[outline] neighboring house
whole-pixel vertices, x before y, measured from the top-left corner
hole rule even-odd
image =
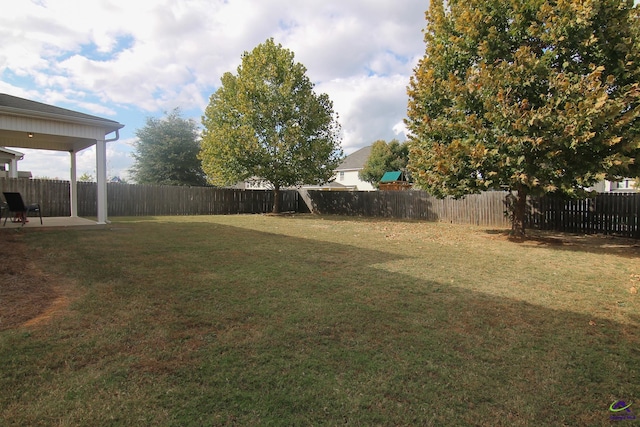
[[[20,152],[12,150],[2,147],[0,147],[0,177],[21,178],[31,178],[31,172],[22,172],[18,171],[17,163],[24,158],[24,154]]]
[[[230,187],[232,188],[250,190],[273,190],[273,186],[268,182],[261,179],[257,177],[253,177],[243,181],[241,181]]]
[[[359,179],[358,172],[363,169],[371,151],[371,145],[360,149],[346,157],[336,169],[333,181],[322,186],[308,185],[302,187],[308,190],[343,191],[373,191],[376,189],[369,183]],[[246,181],[238,183],[234,188],[247,189],[272,189],[267,183],[254,179],[250,179]]]
[[[623,192],[636,192],[640,191],[636,187],[636,180],[633,178],[624,178],[623,180],[615,182],[605,180],[599,182],[589,189],[600,193]]]
[[[358,191],[373,191],[376,189],[369,182],[363,181],[358,176],[359,171],[363,169],[365,164],[367,161],[371,152],[371,146],[367,146],[356,151],[347,156],[339,166],[335,170],[336,174],[333,184],[339,184],[344,187],[343,189]]]

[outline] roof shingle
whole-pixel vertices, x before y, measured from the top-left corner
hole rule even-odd
[[[336,171],[347,170],[359,170],[364,168],[364,166],[368,159],[371,152],[371,146],[367,146],[362,148],[347,156],[340,165],[336,169]]]

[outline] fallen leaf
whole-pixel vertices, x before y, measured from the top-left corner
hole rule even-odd
[[[589,321],[589,325],[594,326],[598,325],[597,324],[595,321],[591,320]]]
[[[630,293],[632,294],[636,294],[638,293],[638,289],[634,286],[632,286],[629,290]]]

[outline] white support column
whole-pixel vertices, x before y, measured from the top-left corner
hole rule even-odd
[[[70,199],[71,217],[78,217],[77,188],[77,173],[76,154],[74,151],[70,151]]]
[[[18,178],[18,169],[17,165],[18,159],[14,158],[10,160],[10,164],[9,177],[12,178]]]
[[[105,140],[96,140],[96,164],[97,178],[96,176],[97,184],[97,214],[98,224],[107,224],[107,187],[106,164],[106,144]]]

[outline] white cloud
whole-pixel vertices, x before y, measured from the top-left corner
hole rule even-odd
[[[295,53],[296,59],[307,67],[309,78],[317,84],[316,91],[328,93],[341,117],[345,151],[351,151],[376,140],[397,137],[406,109],[406,86],[413,68],[424,51],[422,31],[428,0],[309,0],[304,2],[293,0],[158,0],[151,2],[127,0],[54,0],[22,1],[6,4],[0,17],[0,39],[4,40],[0,54],[0,91],[117,120],[127,126],[120,132],[124,139],[131,139],[143,116],[158,116],[178,106],[185,111],[204,110],[210,95],[215,91],[224,72],[235,72],[242,54],[270,37]],[[126,163],[131,164],[129,145],[112,143],[114,169],[123,170]],[[52,164],[66,160],[55,156],[55,162],[32,163],[49,172]]]
[[[334,108],[339,114],[344,134],[343,147],[347,153],[356,149],[370,144],[379,139],[389,140],[398,137],[396,130],[398,122],[402,121],[406,107],[406,87],[408,83],[408,77],[401,75],[386,77],[357,77],[349,79],[341,79],[319,85],[316,88],[317,92],[323,92],[333,94]]]
[[[18,163],[18,170],[23,171],[31,171],[33,178],[44,178],[64,180],[69,180],[70,161],[68,153],[57,152],[53,151],[25,149],[21,148],[18,150],[25,154],[24,159]]]

